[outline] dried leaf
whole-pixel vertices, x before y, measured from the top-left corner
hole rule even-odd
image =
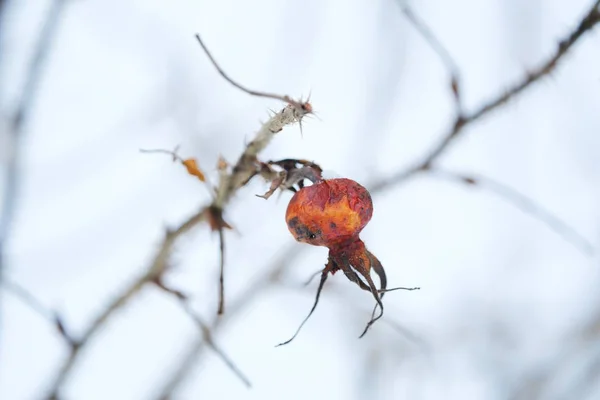
[[[205,182],[205,176],[201,170],[199,168],[196,160],[192,158],[189,158],[181,161],[182,165],[186,168],[189,174],[197,177],[200,181]]]

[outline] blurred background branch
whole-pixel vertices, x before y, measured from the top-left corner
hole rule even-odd
[[[108,306],[89,327],[75,346],[71,347],[70,354],[61,368],[50,390],[50,399],[58,398],[62,386],[75,366],[81,351],[96,333],[102,329],[112,315],[124,306],[148,284],[153,283],[169,292],[162,282],[164,274],[167,270],[172,249],[178,239],[203,222],[207,222],[212,230],[219,232],[221,260],[224,260],[224,239],[223,230],[230,227],[223,219],[224,208],[235,193],[256,175],[259,167],[257,157],[269,144],[274,137],[286,126],[300,121],[313,110],[307,102],[291,100],[288,96],[280,96],[254,91],[249,91],[228,77],[218,65],[198,35],[195,36],[213,64],[227,81],[248,94],[260,97],[276,98],[288,103],[280,112],[274,113],[261,127],[255,136],[254,140],[247,144],[231,172],[222,174],[211,204],[203,207],[175,229],[167,231],[164,239],[146,273],[134,281],[118,296]],[[191,309],[184,297],[179,296],[186,311],[201,328],[202,338],[225,362],[246,385],[250,386],[249,381],[213,342],[210,330]],[[218,314],[223,314],[223,261],[221,261],[220,275],[220,285],[221,285]]]
[[[555,52],[546,60],[526,74],[523,78],[490,99],[471,112],[466,112],[460,108],[449,130],[442,139],[420,163],[410,169],[397,172],[391,176],[380,180],[370,186],[371,191],[378,192],[387,189],[421,171],[427,170],[449,147],[463,133],[465,128],[496,110],[520,94],[537,81],[553,72],[563,57],[567,55],[569,51],[583,36],[587,32],[593,29],[600,21],[600,1],[595,1],[582,19],[576,25],[575,29],[558,42]],[[445,61],[448,57],[436,38],[429,32],[426,38],[436,52],[441,52],[440,58]],[[447,63],[452,80],[451,89],[454,94],[460,93],[460,89],[454,68],[454,63]],[[415,26],[425,26],[422,21],[414,19],[414,13],[404,5],[404,13],[410,16],[412,22],[419,21]]]
[[[28,66],[24,83],[15,109],[9,117],[7,124],[0,124],[8,131],[0,133],[6,137],[7,149],[5,153],[7,158],[4,169],[4,189],[1,201],[0,218],[0,284],[6,267],[6,247],[10,237],[11,229],[17,207],[19,184],[21,180],[20,171],[20,162],[23,138],[27,120],[34,107],[37,93],[47,61],[47,57],[54,43],[67,2],[67,0],[52,0],[41,29],[30,61]],[[3,0],[0,4],[0,28],[5,28],[8,7]],[[7,118],[4,114],[0,118]]]
[[[479,174],[469,174],[459,173],[445,169],[437,168],[429,168],[426,173],[435,178],[462,183],[472,187],[479,188],[488,191],[518,208],[544,224],[550,229],[560,236],[567,242],[571,243],[576,249],[586,256],[591,257],[595,254],[595,248],[593,244],[569,224],[538,204],[532,199],[509,186],[493,179]]]

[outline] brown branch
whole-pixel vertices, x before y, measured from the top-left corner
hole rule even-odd
[[[491,178],[480,175],[464,174],[438,168],[432,168],[425,171],[429,176],[462,183],[470,186],[488,190],[494,194],[545,224],[548,228],[568,242],[572,244],[575,248],[584,254],[592,257],[595,253],[595,246],[583,236],[574,228],[551,212],[546,209],[529,197],[509,186]]]
[[[77,346],[77,342],[73,338],[68,332],[65,326],[62,318],[58,312],[47,307],[29,291],[19,284],[5,278],[2,282],[2,288],[13,296],[55,328],[67,346],[71,348]]]
[[[281,95],[259,91],[249,89],[237,82],[228,75],[216,61],[207,47],[202,40],[199,34],[195,34],[196,38],[207,56],[213,65],[224,79],[232,85],[250,95],[274,99],[282,101],[296,108],[303,109],[309,113],[311,112],[310,106],[309,102],[296,101],[285,95]]]
[[[180,303],[184,311],[192,320],[197,326],[202,335],[203,342],[214,351],[234,374],[248,387],[252,386],[249,380],[241,370],[236,365],[226,353],[218,347],[214,341],[210,328],[198,314],[193,309],[189,301],[189,297],[185,295],[181,292],[167,287],[160,280],[154,283],[164,291],[174,296]]]
[[[302,253],[302,248],[297,246],[294,242],[287,246],[270,266],[265,269],[264,273],[260,276],[240,294],[228,309],[227,313],[213,319],[210,325],[211,332],[215,333],[253,303],[258,297],[266,292],[270,289],[280,280],[281,276],[292,263],[295,258]],[[206,343],[200,338],[191,343],[178,365],[169,376],[156,398],[158,400],[166,400],[172,398],[175,392],[193,370],[193,366],[198,362],[205,348]]]
[[[189,231],[205,219],[205,212],[203,211],[197,213],[190,218],[173,231],[167,231],[163,242],[146,272],[132,283],[118,296],[96,317],[83,334],[77,341],[77,345],[71,348],[67,358],[61,367],[51,386],[49,399],[55,399],[59,398],[60,390],[70,375],[75,365],[81,354],[81,350],[85,348],[100,330],[108,321],[113,314],[120,309],[139,293],[142,288],[147,284],[155,282],[163,275],[168,266],[169,255],[177,239]]]
[[[225,255],[225,243],[224,232],[223,228],[218,229],[219,241],[220,246],[219,249],[220,258],[219,267],[219,299],[218,314],[224,314],[224,277]]]
[[[221,263],[224,262],[224,252],[223,229],[230,227],[223,219],[222,215],[225,206],[237,191],[255,175],[257,170],[257,155],[264,150],[278,132],[282,130],[285,126],[299,121],[306,115],[312,113],[312,106],[307,102],[298,102],[290,100],[288,96],[279,96],[260,92],[250,91],[230,79],[218,65],[198,35],[197,38],[213,64],[224,78],[235,86],[252,95],[278,99],[289,103],[280,112],[274,113],[268,121],[264,123],[253,140],[247,145],[230,173],[223,172],[212,203],[193,215],[173,231],[168,231],[154,258],[147,270],[108,305],[106,309],[94,320],[70,352],[51,386],[49,398],[53,399],[58,398],[60,391],[73,369],[83,349],[107,322],[112,315],[136,296],[146,284],[160,282],[168,266],[169,257],[172,249],[179,238],[204,221],[208,222],[213,230],[218,230],[221,238]],[[223,303],[223,290],[221,279],[220,298],[219,303]]]
[[[457,117],[463,114],[461,103],[460,72],[457,64],[449,52],[433,32],[431,28],[402,0],[399,0],[398,3],[403,13],[407,19],[420,34],[438,56],[450,74],[450,87],[454,98]]]
[[[486,116],[521,94],[534,83],[553,72],[561,60],[581,38],[587,32],[600,22],[600,0],[596,0],[591,8],[585,15],[574,30],[563,39],[559,41],[556,51],[546,60],[520,80],[509,87],[509,89],[489,100],[473,112],[463,115],[458,113],[449,130],[442,139],[429,153],[426,157],[414,166],[406,170],[400,171],[388,177],[375,182],[369,189],[373,192],[379,192],[405,182],[419,172],[427,169],[447,150],[451,143],[459,137],[465,127]]]
[[[222,77],[233,86],[252,96],[276,99],[289,104],[278,113],[274,113],[268,121],[264,123],[254,139],[249,143],[233,168],[231,174],[225,174],[221,180],[217,189],[216,196],[209,208],[213,215],[212,221],[216,222],[211,227],[219,233],[220,251],[220,278],[218,314],[224,314],[224,237],[223,228],[227,226],[222,217],[224,208],[235,192],[259,172],[257,165],[257,155],[263,151],[277,133],[281,131],[283,127],[297,122],[301,124],[302,118],[313,112],[311,104],[307,101],[294,101],[287,95],[283,96],[275,94],[248,89],[231,78],[216,61],[207,47],[202,40],[199,34],[196,34],[196,38],[207,56]]]

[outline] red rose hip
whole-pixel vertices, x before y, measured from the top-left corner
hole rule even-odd
[[[286,344],[292,341],[316,308],[320,294],[329,273],[333,274],[340,269],[348,279],[355,283],[362,289],[372,293],[377,303],[371,319],[360,337],[366,333],[371,325],[383,315],[383,305],[381,300],[387,284],[386,275],[382,265],[374,255],[367,250],[359,235],[372,217],[373,207],[371,196],[365,188],[353,180],[343,178],[326,180],[318,178],[312,184],[297,191],[290,201],[286,213],[286,220],[289,230],[297,241],[317,246],[324,246],[329,248],[328,262],[321,272],[320,282],[313,307],[292,338],[280,345]],[[370,275],[372,268],[379,277],[380,289],[376,287]],[[380,307],[380,313],[375,317],[376,308]]]

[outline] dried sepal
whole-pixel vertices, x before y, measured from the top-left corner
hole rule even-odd
[[[277,178],[273,179],[270,186],[269,190],[266,193],[262,195],[258,195],[258,194],[255,196],[262,198],[266,200],[270,198],[278,188],[280,188],[285,181],[286,179],[287,174],[285,171],[281,171],[277,174]]]
[[[295,192],[304,187],[304,180],[307,179],[314,183],[322,180],[322,171],[321,167],[311,161],[299,159],[284,159],[279,161],[259,162],[257,169],[256,174],[260,174],[264,179],[271,182],[270,188],[265,194],[256,196],[266,199],[270,198],[278,188],[283,191],[288,190]],[[299,187],[296,190],[295,186]]]

